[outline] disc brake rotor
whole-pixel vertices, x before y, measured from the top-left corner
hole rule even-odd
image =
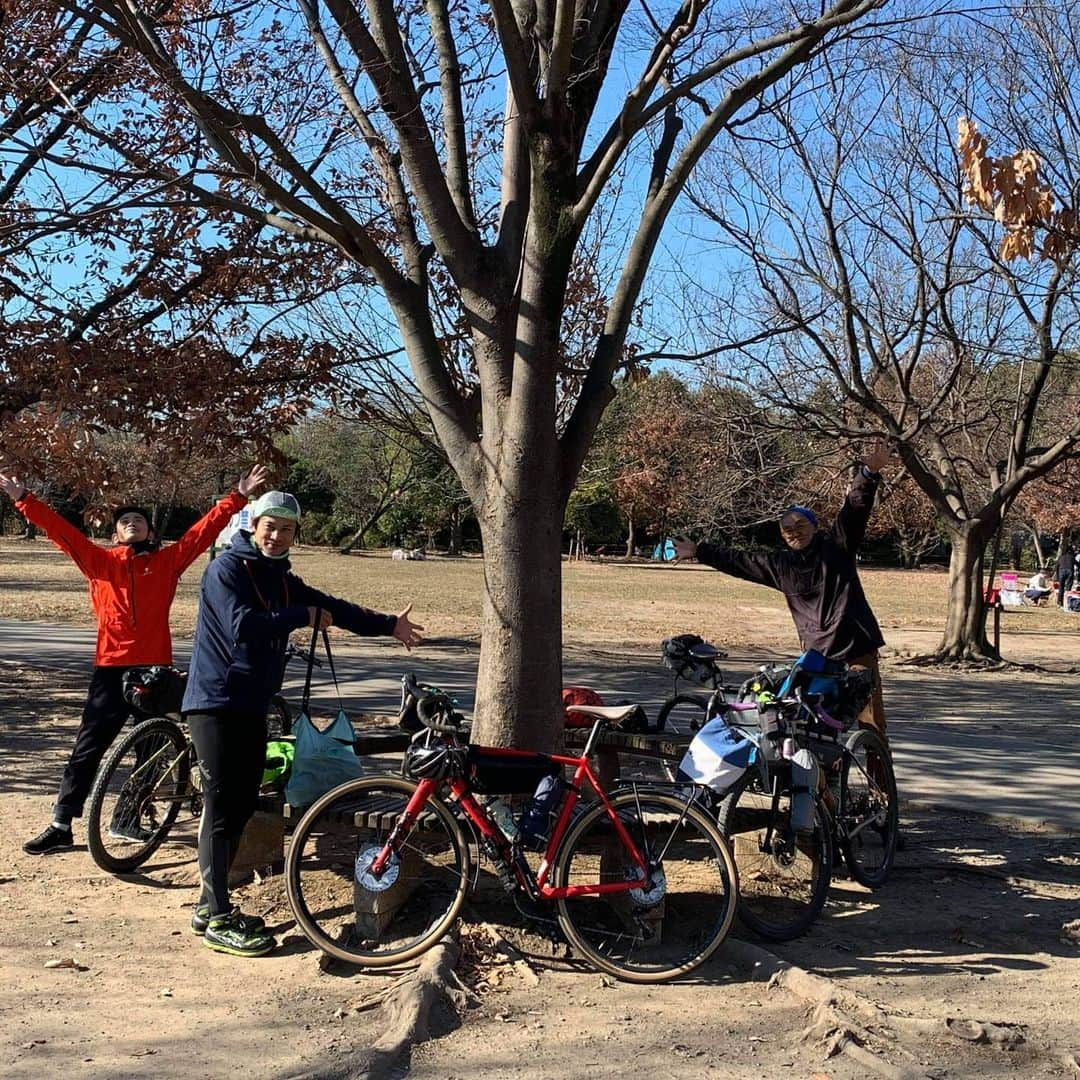
[[[657,867],[651,871],[649,883],[646,888],[639,887],[629,890],[629,895],[636,905],[643,907],[651,907],[658,903],[666,893],[666,879],[662,867]],[[626,880],[632,880],[640,876],[637,867],[628,867],[624,875]]]
[[[383,892],[396,883],[400,873],[400,861],[396,854],[392,854],[380,875],[376,876],[370,869],[383,849],[382,845],[373,845],[358,853],[355,862],[355,881],[363,888],[371,892]]]

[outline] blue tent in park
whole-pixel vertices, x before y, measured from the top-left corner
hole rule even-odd
[[[653,550],[651,558],[655,561],[662,561],[666,562],[675,560],[675,547],[673,539],[667,539],[656,545]]]

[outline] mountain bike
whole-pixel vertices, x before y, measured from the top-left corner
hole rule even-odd
[[[149,859],[165,840],[183,808],[194,818],[201,817],[202,803],[196,750],[179,715],[186,673],[172,667],[160,666],[146,669],[132,669],[124,676],[124,696],[140,720],[111,750],[100,766],[88,797],[85,822],[88,848],[97,866],[112,873],[132,872]],[[267,718],[268,739],[282,738],[291,732],[292,713],[286,700],[279,694],[272,699]],[[291,645],[286,652],[286,662],[299,652]]]
[[[697,803],[693,785],[632,785],[605,792],[588,759],[602,730],[636,707],[574,706],[595,720],[581,757],[467,746],[463,719],[445,694],[429,694],[418,701],[417,712],[425,728],[414,736],[403,758],[402,776],[360,779],[337,787],[314,803],[295,827],[286,859],[286,889],[297,923],[309,939],[326,954],[368,968],[396,967],[415,959],[446,935],[458,915],[484,856],[490,860],[502,886],[523,915],[549,929],[559,928],[571,946],[596,969],[630,982],[660,983],[691,971],[715,952],[733,924],[738,894],[737,870],[722,833]],[[566,766],[573,778],[559,790],[537,870],[532,870],[522,846],[498,826],[497,804],[480,801],[502,775],[525,774],[522,790]],[[596,802],[580,801],[588,791]]]

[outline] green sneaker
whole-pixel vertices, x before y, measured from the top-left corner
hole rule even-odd
[[[261,933],[265,931],[266,921],[260,917],[243,914],[235,905],[229,915],[236,917],[238,923],[244,931],[251,933]],[[209,905],[199,905],[194,909],[191,919],[191,929],[197,935],[201,936],[205,934],[210,921]]]
[[[213,950],[241,957],[257,957],[265,955],[275,947],[275,939],[267,933],[253,932],[244,928],[238,910],[234,909],[230,914],[211,918],[204,934],[204,944]]]

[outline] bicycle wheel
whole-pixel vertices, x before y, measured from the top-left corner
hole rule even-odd
[[[895,855],[898,831],[898,795],[889,749],[875,732],[861,728],[847,740],[843,760],[843,795],[838,832],[845,861],[853,879],[870,888],[877,888],[885,882],[891,870]]]
[[[431,797],[381,878],[375,879],[366,869],[382,848],[417,786],[406,779],[382,777],[351,781],[328,792],[312,805],[294,829],[285,864],[287,895],[298,924],[309,940],[325,953],[347,962],[374,968],[396,966],[412,960],[432,946],[446,933],[462,907],[469,877],[469,851],[459,824],[443,801]]]
[[[267,740],[277,740],[289,735],[292,729],[292,717],[291,710],[284,698],[279,694],[272,698],[267,715]]]
[[[833,856],[829,825],[821,806],[816,804],[812,831],[796,834],[791,831],[791,792],[782,792],[774,816],[771,794],[763,791],[755,769],[746,773],[726,794],[719,808],[718,825],[731,847],[739,875],[738,913],[743,924],[757,935],[775,941],[790,940],[807,932],[825,905],[831,880]]]
[[[664,701],[657,714],[657,730],[681,733],[687,733],[697,730],[705,723],[709,696],[704,694],[677,694]]]
[[[720,831],[702,810],[671,794],[630,790],[611,797],[612,808],[651,867],[650,886],[619,893],[578,895],[556,901],[559,923],[571,945],[597,969],[632,983],[659,983],[691,971],[707,959],[725,939],[735,916],[738,888],[736,868]],[[555,857],[553,883],[559,887],[587,886],[634,879],[639,870],[617,837],[606,807],[601,803],[584,813],[570,828]]]
[[[112,749],[96,775],[89,797],[86,818],[88,848],[97,866],[114,873],[133,871],[148,859],[165,839],[179,812],[181,804],[190,793],[191,762],[188,750],[189,744],[181,728],[173,720],[154,718],[139,723]]]

